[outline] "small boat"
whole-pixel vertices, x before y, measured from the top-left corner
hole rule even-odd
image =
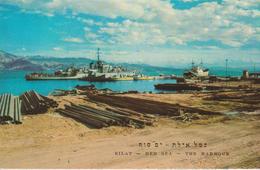
[[[75,67],[70,67],[63,71],[63,70],[56,71],[56,72],[51,74],[47,73],[33,73],[25,75],[25,79],[28,81],[39,80],[76,80],[81,78],[87,76],[87,72],[86,74],[83,70],[74,68]]]
[[[27,81],[40,80],[76,80],[80,78],[81,77],[75,76],[51,76],[53,75],[49,76],[45,76],[31,75],[26,75],[25,78]]]

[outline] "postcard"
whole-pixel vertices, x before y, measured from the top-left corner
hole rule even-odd
[[[0,0],[0,169],[199,169],[260,169],[260,30],[259,24],[260,16],[260,0],[254,0]]]

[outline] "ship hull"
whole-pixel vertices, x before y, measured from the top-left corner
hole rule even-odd
[[[111,78],[106,78],[102,76],[98,77],[89,77],[81,78],[80,80],[88,81],[93,82],[102,82],[117,81],[131,81],[134,79],[130,77],[128,78],[113,78],[109,77]]]
[[[134,80],[133,77],[125,77],[121,78],[110,78],[114,81],[130,81]]]
[[[80,78],[76,77],[26,77],[27,82],[28,81],[32,81],[45,80],[76,80]]]
[[[137,81],[138,80],[154,80],[154,77],[148,76],[145,76],[141,77],[134,77],[133,79]]]

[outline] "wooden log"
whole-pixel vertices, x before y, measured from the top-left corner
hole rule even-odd
[[[3,94],[1,100],[1,107],[0,105],[1,110],[0,113],[0,117],[4,117],[5,101],[6,101],[6,94]]]
[[[98,121],[97,120],[86,117],[83,116],[74,112],[73,112],[66,110],[59,109],[58,112],[67,116],[75,119],[86,124],[87,125],[97,128],[107,127],[108,125],[102,122]]]
[[[174,112],[173,110],[180,108],[188,112],[193,113],[197,113],[209,115],[222,115],[222,113],[218,112],[211,111],[193,107],[183,106],[175,104],[171,104],[157,101],[153,101],[144,99],[135,98],[123,96],[103,95],[87,95],[90,99],[95,101],[104,103],[113,106],[127,109],[130,108],[135,111],[147,114],[151,114],[170,115],[175,114],[175,110]],[[169,109],[172,110],[172,111],[167,110]]]
[[[18,106],[17,109],[18,107],[17,113],[17,118],[18,116],[17,120],[17,123],[22,123],[22,119],[21,110],[21,101],[17,96],[17,102]]]
[[[131,114],[131,113],[123,111],[118,110],[120,109],[110,108],[106,108],[106,110],[118,113],[123,115],[130,116]]]
[[[82,108],[91,112],[92,112],[92,114],[102,115],[102,116],[112,119],[116,121],[118,125],[124,125],[129,124],[129,119],[127,119],[119,115],[119,116],[112,113],[105,112],[100,110],[98,110],[91,108],[86,107],[88,106],[81,105],[78,107],[82,107]]]
[[[10,104],[9,115],[11,118],[12,119],[14,119],[15,111],[15,97],[13,96],[11,96]]]
[[[6,112],[8,105],[7,107],[8,98],[9,94],[5,94],[2,108],[1,112],[1,116],[4,121],[6,121]]]
[[[38,106],[37,105],[36,101],[34,100],[32,94],[31,96],[31,92],[25,92],[25,95],[29,102],[32,107],[32,110],[37,109]]]
[[[71,106],[65,105],[65,109],[68,110],[75,112],[77,112],[81,114],[85,115],[91,118],[96,119],[111,125],[116,123],[116,121],[110,118],[105,117],[100,115],[96,115],[95,113],[92,113],[86,110],[76,106]]]
[[[24,94],[20,97],[22,97],[22,102],[23,102],[25,107],[25,111],[28,113],[32,113],[31,112],[34,108],[30,102],[30,101],[26,95]]]
[[[113,118],[119,118],[119,119],[124,117],[125,116],[116,113],[108,112],[102,110],[98,110],[90,107],[89,106],[81,105],[80,103],[79,107],[81,107],[85,109],[95,113],[98,114]]]
[[[3,106],[3,100],[4,94],[2,95],[0,95],[0,118],[1,116],[1,111],[3,108],[2,104]]]
[[[58,104],[54,101],[46,97],[39,94],[33,90],[23,93],[20,97],[20,98],[22,101],[22,111],[23,113],[32,114],[42,113],[46,112],[48,108],[55,104],[56,107],[57,105]]]
[[[133,122],[135,122],[135,124],[139,124],[140,126],[145,125],[152,125],[152,122],[148,120],[143,119],[143,120],[139,118],[135,118],[130,116],[118,114],[118,113],[109,112],[103,111],[99,111],[98,113],[103,115],[106,116],[118,117],[118,118],[123,120],[127,122],[128,123],[132,121]],[[96,110],[92,108],[90,108],[86,107],[88,106],[81,105],[79,106],[83,106],[86,110],[87,109],[94,111]],[[142,114],[137,114],[140,115]]]
[[[132,119],[131,120],[141,124],[150,125],[152,125],[152,121],[151,121],[150,117],[145,117],[145,115],[143,114],[138,113],[138,114],[131,111],[129,113],[124,110],[124,111],[120,109],[109,108],[109,110],[116,112],[120,114],[121,114],[125,115],[128,119]],[[138,118],[130,117],[134,115],[134,116],[138,116]]]

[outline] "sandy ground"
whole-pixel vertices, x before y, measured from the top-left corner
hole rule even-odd
[[[91,129],[80,123],[72,119],[60,115],[51,110],[47,114],[24,116],[24,122],[20,125],[0,125],[0,168],[260,168],[260,119],[259,115],[242,115],[216,116],[201,120],[197,120],[190,123],[184,123],[176,121],[166,117],[160,117],[153,127],[148,126],[143,129],[137,129],[122,127],[112,127],[100,129]],[[173,94],[160,96],[147,95],[138,95],[144,98],[148,96],[150,99],[176,102],[180,102],[184,105],[193,104],[197,102],[193,94]],[[61,99],[61,106],[72,101],[84,103],[86,101],[73,97],[67,96]],[[196,147],[194,143],[203,145]],[[158,147],[154,146],[158,143]]]

